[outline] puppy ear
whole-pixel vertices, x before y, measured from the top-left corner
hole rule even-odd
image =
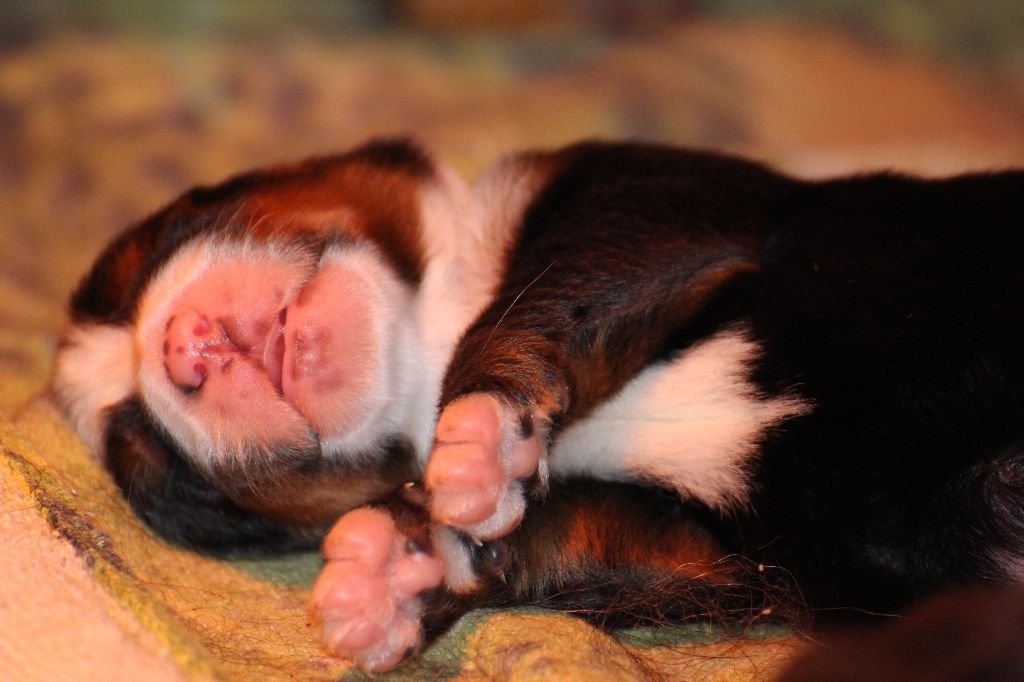
[[[197,234],[210,230],[219,215],[213,211],[202,212],[195,209],[185,196],[124,232],[108,245],[74,292],[70,301],[69,312],[73,322],[89,321],[110,324],[124,324],[132,321],[139,293],[162,264],[167,261],[180,245]]]
[[[139,398],[130,398],[112,407],[109,412],[106,433],[107,465],[137,515],[153,530],[167,540],[211,554],[225,556],[290,551],[315,548],[322,530],[297,527],[260,517],[240,507],[191,466],[153,422]]]

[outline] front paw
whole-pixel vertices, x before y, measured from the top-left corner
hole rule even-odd
[[[514,410],[496,396],[484,393],[473,393],[458,399],[443,409],[436,428],[434,446],[426,467],[424,482],[430,494],[430,512],[435,521],[455,527],[480,540],[485,540],[503,536],[515,528],[522,518],[525,508],[524,480],[537,475],[542,486],[546,484],[547,473],[544,449],[537,416]]]
[[[382,509],[367,507],[348,512],[332,529],[324,541],[322,550],[326,561],[313,589],[311,599],[313,611],[322,623],[324,644],[331,653],[352,658],[366,671],[387,671],[418,648],[422,639],[423,592],[441,585],[444,575],[444,563],[425,548],[425,544],[409,537],[398,529],[391,515]]]

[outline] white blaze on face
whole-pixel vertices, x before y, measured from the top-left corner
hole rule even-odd
[[[282,449],[306,450],[324,445],[326,451],[344,441],[371,446],[382,434],[387,396],[378,385],[394,331],[392,321],[408,296],[374,249],[367,245],[332,247],[319,257],[308,249],[277,244],[206,241],[187,246],[161,271],[142,297],[136,338],[140,360],[138,383],[144,402],[175,440],[201,465],[211,465],[233,458],[255,456]],[[201,386],[175,385],[167,366],[184,356],[203,364]],[[195,334],[213,326],[220,341],[213,347],[188,339],[192,319],[203,319]]]
[[[168,356],[182,351],[176,344],[167,345],[169,328],[179,316],[201,315],[219,325],[221,320],[255,338],[261,329],[268,330],[285,304],[297,295],[312,273],[316,258],[305,251],[262,245],[201,240],[184,247],[158,274],[141,298],[136,336],[140,361],[138,382],[144,403],[180,445],[201,464],[212,464],[241,451],[266,448],[273,444],[299,448],[310,445],[308,428],[297,413],[281,400],[260,361],[242,353],[218,363],[210,363],[209,376],[201,388],[189,395],[172,382],[167,370]]]

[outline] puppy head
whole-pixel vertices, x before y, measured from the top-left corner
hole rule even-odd
[[[202,545],[201,534],[251,512],[290,524],[319,525],[414,475],[415,465],[401,425],[415,391],[408,385],[419,359],[416,331],[408,321],[413,293],[424,271],[420,196],[439,177],[429,159],[407,142],[379,142],[336,156],[244,174],[215,187],[195,189],[117,238],[103,253],[71,299],[69,327],[58,350],[53,384],[63,410],[88,445],[105,461],[132,502],[148,521],[178,539]],[[192,530],[176,528],[181,505],[212,510]]]

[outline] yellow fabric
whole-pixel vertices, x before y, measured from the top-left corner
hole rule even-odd
[[[131,615],[120,622],[125,629],[146,631],[163,645],[157,649],[191,679],[333,679],[350,668],[346,662],[328,657],[319,648],[316,629],[305,611],[306,588],[279,584],[252,573],[277,575],[280,567],[262,571],[250,561],[247,570],[172,547],[155,538],[139,524],[108,476],[62,421],[49,400],[38,399],[22,410],[14,423],[0,423],[4,481],[17,492],[6,496],[6,509],[21,499],[20,509],[30,503],[87,569],[87,574]],[[706,679],[765,679],[788,657],[793,645],[789,640],[756,640],[715,644],[631,649],[575,619],[559,614],[493,611],[471,614],[421,658],[396,671],[396,676],[442,676],[457,679],[537,679],[584,680],[598,679],[641,680],[652,670]],[[22,647],[53,646],[53,642],[24,641],[15,632],[12,636]]]
[[[3,427],[5,465],[55,531],[74,548],[99,583],[147,629],[167,645],[167,655],[186,673],[197,678],[247,679],[257,670],[265,679],[328,678],[328,672],[344,670],[346,664],[327,658],[319,649],[315,630],[306,622],[304,590],[279,586],[256,578],[226,564],[166,545],[139,524],[112,482],[91,455],[63,425],[52,406],[40,400],[24,411],[14,425],[18,432]]]

